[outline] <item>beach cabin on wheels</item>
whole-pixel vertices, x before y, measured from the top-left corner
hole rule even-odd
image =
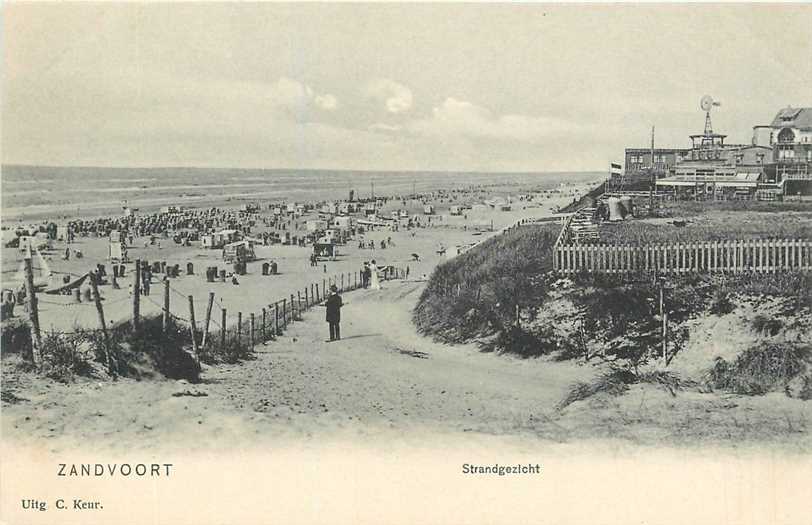
[[[252,261],[255,259],[254,244],[252,240],[244,240],[226,244],[223,250],[223,259],[225,263],[242,262]]]
[[[348,231],[352,229],[355,225],[355,221],[352,217],[346,216],[338,216],[333,218],[332,225],[333,228],[344,231]]]
[[[432,215],[435,213],[435,209],[433,205],[428,205],[428,204],[423,206],[423,211],[424,215]]]
[[[238,242],[240,233],[234,229],[227,229],[207,235],[201,236],[201,248],[218,249],[222,248],[228,244]]]
[[[325,220],[320,219],[316,220],[308,220],[306,223],[306,230],[309,232],[316,232],[326,230],[328,226],[328,222]]]
[[[451,206],[449,211],[450,215],[454,216],[458,216],[462,215],[462,210],[460,206],[454,205],[452,206]]]
[[[111,241],[108,245],[108,260],[112,263],[116,264],[126,262],[125,253],[122,247],[122,242],[115,242]]]

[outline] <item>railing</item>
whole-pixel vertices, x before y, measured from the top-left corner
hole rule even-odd
[[[684,243],[641,245],[565,245],[557,242],[554,248],[554,269],[559,272],[571,274],[585,271],[596,273],[621,273],[647,271],[655,271],[667,273],[716,272],[722,271],[739,272],[749,271],[762,272],[776,272],[789,270],[812,271],[812,241],[799,239],[753,239],[754,240],[707,241]]]

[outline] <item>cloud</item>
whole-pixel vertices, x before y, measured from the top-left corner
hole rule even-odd
[[[411,90],[407,87],[390,79],[380,78],[371,81],[365,88],[364,91],[367,96],[383,102],[387,111],[394,114],[403,113],[411,109],[413,102],[413,96]]]
[[[338,107],[338,100],[335,95],[318,93],[308,85],[287,77],[282,77],[270,87],[268,97],[273,105],[287,109],[302,119],[314,107],[327,111],[335,111]]]
[[[320,108],[324,110],[331,111],[337,109],[338,103],[337,99],[334,95],[330,94],[323,95],[317,95],[314,100],[316,105]]]
[[[415,134],[441,138],[464,137],[528,143],[540,143],[563,135],[572,136],[582,131],[582,126],[572,121],[551,117],[510,114],[496,116],[488,109],[469,102],[449,97],[438,107],[433,108],[430,118],[416,120],[409,124],[408,129]]]

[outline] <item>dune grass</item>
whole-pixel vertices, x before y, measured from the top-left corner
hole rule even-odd
[[[439,266],[435,269],[414,310],[413,319],[419,331],[444,342],[459,343],[479,337],[487,337],[505,330],[515,323],[517,306],[520,310],[542,304],[547,292],[545,276],[552,268],[552,247],[561,228],[556,225],[532,225],[518,228],[508,234],[491,238],[469,251]],[[509,337],[521,340],[521,335],[514,330]]]

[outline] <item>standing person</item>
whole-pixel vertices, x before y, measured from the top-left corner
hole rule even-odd
[[[142,278],[143,296],[149,296],[151,281],[151,274],[148,270],[142,273]]]
[[[374,290],[380,290],[381,288],[378,273],[378,268],[375,260],[372,260],[369,268],[371,273],[370,288]]]
[[[329,329],[330,341],[340,340],[340,310],[343,305],[342,298],[338,293],[338,289],[336,285],[332,285],[330,288],[330,294],[326,302],[326,320],[329,325]]]
[[[364,262],[363,281],[364,289],[369,288],[371,277],[371,270],[368,262]]]

